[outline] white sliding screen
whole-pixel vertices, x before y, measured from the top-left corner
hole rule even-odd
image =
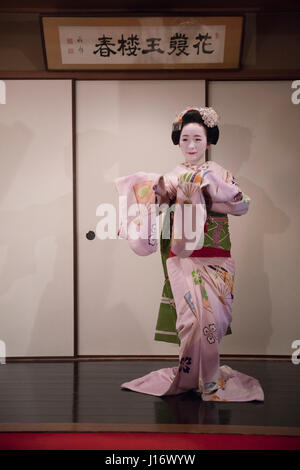
[[[232,255],[236,261],[235,298],[233,306],[232,335],[224,338],[221,345],[221,352],[240,354],[288,355],[293,353],[291,346],[293,341],[300,338],[298,295],[299,283],[299,273],[298,269],[300,224],[299,215],[300,198],[299,187],[300,166],[299,143],[300,105],[293,104],[291,98],[292,92],[291,81],[215,81],[209,85],[209,102],[219,113],[221,121],[219,143],[211,149],[210,158],[232,171],[241,187],[252,200],[248,214],[240,217],[229,216],[232,242]]]
[[[72,131],[72,96],[70,80],[6,80],[6,104],[0,104],[0,224],[1,228],[0,237],[0,340],[6,343],[6,357],[27,356],[56,356],[73,355],[73,315],[74,309],[73,268]]]
[[[166,173],[176,166],[183,158],[179,149],[171,142],[171,127],[176,114],[186,107],[193,105],[205,105],[205,87],[203,81],[147,81],[77,81],[77,122],[78,226],[79,316],[79,355],[142,355],[177,354],[179,348],[175,345],[154,341],[154,333],[163,285],[163,272],[159,252],[147,257],[140,257],[131,251],[126,240],[101,240],[96,237],[92,240],[86,239],[86,232],[95,231],[99,218],[96,214],[96,207],[102,203],[118,204],[118,200],[113,181],[116,177],[130,174],[138,171]]]

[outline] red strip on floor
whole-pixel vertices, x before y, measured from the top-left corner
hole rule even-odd
[[[300,436],[281,436],[214,434],[160,433],[82,433],[20,432],[12,432],[8,433],[0,433],[0,450],[7,450],[126,450],[250,450],[300,450]]]

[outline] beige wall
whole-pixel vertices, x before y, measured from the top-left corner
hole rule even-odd
[[[79,354],[178,354],[177,345],[153,341],[163,283],[163,273],[159,252],[147,257],[140,257],[131,251],[126,240],[87,240],[85,234],[90,230],[94,230],[100,218],[96,216],[96,207],[103,202],[118,205],[117,193],[113,183],[116,177],[130,174],[138,171],[166,173],[183,160],[180,150],[171,142],[171,126],[175,115],[188,106],[205,102],[205,87],[203,81],[81,81],[77,83],[77,119],[78,223],[79,319]]]
[[[72,169],[71,82],[67,80],[6,80],[6,104],[0,104],[0,227],[0,339],[6,342],[6,356],[48,356],[73,355],[73,224],[72,201]]]
[[[232,254],[237,263],[233,312],[232,337],[225,337],[222,343],[221,352],[251,354],[291,354],[291,342],[300,337],[298,298],[299,273],[297,264],[299,257],[299,232],[300,228],[299,211],[300,200],[299,185],[299,139],[300,105],[293,104],[291,100],[292,90],[290,81],[245,81],[225,82],[211,82],[209,89],[210,105],[214,106],[221,116],[221,134],[219,143],[211,152],[211,158],[231,170],[246,193],[252,200],[248,214],[241,217],[230,216],[230,223],[233,247]]]

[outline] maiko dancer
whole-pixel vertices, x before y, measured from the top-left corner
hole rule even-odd
[[[227,215],[240,216],[248,212],[250,198],[242,192],[231,172],[212,161],[205,161],[205,151],[212,144],[216,144],[219,138],[218,117],[214,109],[205,107],[185,109],[173,124],[172,140],[175,145],[179,145],[184,157],[184,162],[175,167],[170,173],[163,175],[139,172],[116,180],[116,186],[120,197],[126,197],[127,205],[119,232],[120,237],[127,238],[132,250],[139,255],[148,255],[157,251],[156,222],[158,213],[164,211],[165,217],[160,242],[165,281],[155,336],[157,340],[177,342],[179,346],[179,361],[177,366],[154,371],[144,376],[122,384],[122,388],[137,392],[159,396],[180,394],[192,390],[199,390],[204,401],[264,401],[264,393],[258,381],[225,365],[220,366],[218,346],[223,336],[232,332],[231,328],[235,263],[231,256],[231,246]],[[138,209],[137,214],[129,208],[135,204]]]

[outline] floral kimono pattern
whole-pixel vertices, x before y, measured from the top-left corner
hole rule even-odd
[[[160,245],[161,257],[165,280],[164,282],[155,333],[154,339],[158,341],[180,344],[176,328],[176,321],[177,317],[175,303],[166,264],[170,251],[170,239],[163,239],[162,234],[160,235]],[[210,247],[224,250],[224,253],[230,251],[231,245],[228,224],[228,216],[224,214],[208,211],[208,220],[206,223],[204,237],[204,247]],[[229,325],[225,334],[228,335],[232,333],[231,326]]]

